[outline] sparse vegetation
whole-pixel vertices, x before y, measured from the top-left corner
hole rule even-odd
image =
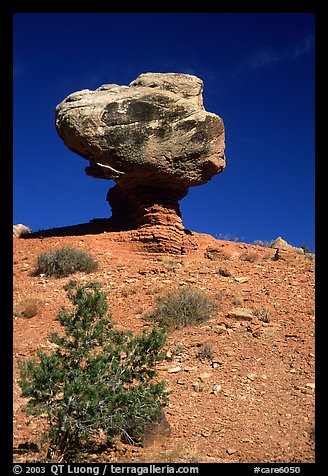
[[[91,257],[90,255],[83,251],[78,249],[67,247],[63,247],[53,251],[47,251],[40,254],[37,259],[37,264],[35,272],[32,274],[37,275],[44,274],[47,276],[53,276],[57,278],[65,277],[76,272],[83,272],[90,273],[96,271],[98,268],[98,262]]]
[[[156,321],[163,327],[166,327],[170,329],[176,329],[187,326],[200,324],[208,319],[215,306],[213,301],[208,298],[204,293],[196,289],[186,286],[181,289],[175,290],[156,300],[156,309],[147,315],[148,319]]]
[[[184,350],[184,345],[181,343],[177,343],[171,346],[166,354],[166,358],[169,360],[171,360],[177,357],[181,356]]]
[[[222,304],[224,300],[226,297],[227,293],[225,289],[220,289],[216,291],[215,296],[216,307],[219,308]]]
[[[226,234],[221,233],[217,235],[215,235],[216,239],[225,241],[238,242],[242,242],[244,238],[242,237],[233,236],[229,233],[224,233]]]
[[[36,298],[27,298],[20,301],[20,303],[16,306],[14,306],[14,314],[15,316],[24,318],[28,319],[34,317],[38,312],[39,304]]]
[[[255,316],[261,321],[266,323],[270,322],[271,317],[270,316],[270,312],[268,308],[264,307],[257,307],[253,312],[254,316]]]
[[[121,292],[122,296],[126,298],[131,295],[135,295],[136,294],[138,290],[138,286],[134,285],[124,285],[121,290]]]
[[[176,271],[177,268],[183,266],[182,262],[173,258],[174,257],[168,256],[161,256],[157,259],[158,263],[159,261],[167,271],[172,271],[172,272]]]
[[[245,252],[240,255],[240,259],[244,261],[255,262],[258,258],[258,256],[256,252]]]
[[[240,296],[236,295],[232,297],[232,302],[235,306],[239,306],[243,305],[244,300],[240,297]]]
[[[202,345],[201,345],[196,355],[197,358],[202,361],[205,360],[212,360],[214,356],[213,350],[211,345],[209,344],[204,344]]]
[[[226,268],[219,268],[218,272],[221,276],[228,277],[232,276],[231,272]]]
[[[311,253],[307,253],[304,255],[307,260],[310,261],[314,261],[315,259],[315,254],[310,252]]]
[[[57,317],[65,331],[65,335],[51,334],[50,339],[57,349],[47,354],[39,350],[37,359],[19,360],[20,376],[19,384],[22,390],[22,396],[29,399],[24,411],[30,415],[46,415],[49,425],[47,436],[50,444],[50,453],[60,456],[64,462],[71,461],[79,450],[87,443],[89,447],[103,439],[105,444],[109,444],[117,436],[133,444],[141,440],[147,423],[156,423],[167,401],[164,381],[154,382],[156,374],[156,363],[164,359],[164,354],[159,353],[167,341],[165,330],[159,330],[155,327],[136,336],[131,332],[116,331],[110,321],[111,316],[107,314],[106,297],[96,282],[85,286],[66,286],[68,296],[73,306],[71,314],[63,307]]]
[[[272,244],[274,240],[268,241],[260,240],[256,240],[252,243],[255,245],[264,247],[269,248],[273,247],[272,246]]]
[[[307,245],[305,244],[304,243],[301,247],[301,249],[303,249],[304,254],[306,254],[310,253],[310,251]]]

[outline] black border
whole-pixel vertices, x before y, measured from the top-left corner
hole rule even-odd
[[[102,1],[99,7],[93,2],[93,10],[76,8],[66,2],[62,4],[48,2],[40,4],[36,2],[8,2],[4,1],[0,3],[0,42],[2,65],[0,77],[0,110],[3,123],[2,138],[5,144],[1,151],[1,220],[2,224],[0,228],[1,244],[0,248],[2,269],[0,275],[3,281],[1,288],[3,298],[0,321],[3,328],[0,332],[3,341],[0,346],[0,361],[2,369],[1,416],[2,439],[1,443],[2,457],[0,461],[1,468],[9,467],[3,474],[12,474],[13,455],[12,451],[13,431],[13,393],[12,389],[13,367],[13,326],[12,322],[13,300],[13,247],[11,229],[13,222],[13,177],[12,162],[8,158],[13,156],[13,140],[12,125],[14,120],[12,111],[13,97],[13,63],[12,59],[13,43],[13,16],[17,13],[197,13],[311,13],[315,14],[316,30],[316,177],[316,205],[323,199],[320,195],[320,181],[324,176],[320,168],[323,161],[319,160],[320,127],[318,119],[322,110],[322,73],[325,65],[321,57],[324,53],[324,44],[320,39],[324,30],[324,24],[326,17],[324,10],[324,2],[315,1],[281,0],[248,1],[244,0],[221,3],[188,2],[187,6],[180,6],[175,3],[173,7],[165,3],[165,10],[153,11],[138,5],[139,11],[130,10],[124,11],[116,5],[108,11],[104,11]],[[321,474],[321,467],[324,457],[324,440],[321,415],[322,401],[325,391],[321,384],[322,364],[321,340],[323,333],[317,319],[316,326],[316,463],[300,463],[301,474]],[[199,465],[199,474],[206,474],[211,470],[219,469],[220,474],[232,474],[239,469],[238,474],[252,474],[255,466],[265,467],[296,466],[298,464],[271,464],[259,462],[258,464],[242,463],[203,463]],[[324,269],[321,263],[324,235],[320,228],[320,223],[316,206],[316,306],[317,315],[324,319],[320,302],[320,296],[324,290],[321,276]],[[87,5],[79,3],[79,7]],[[144,7],[150,6],[145,2]]]

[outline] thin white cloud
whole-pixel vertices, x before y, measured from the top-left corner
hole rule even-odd
[[[254,70],[260,69],[270,64],[277,62],[280,58],[276,51],[271,48],[259,48],[252,51],[246,59],[245,62],[245,66]]]
[[[245,59],[244,66],[253,70],[257,70],[276,63],[296,60],[300,58],[313,50],[314,46],[314,35],[307,35],[297,44],[291,44],[287,45],[283,48],[277,49],[278,48],[267,47],[259,48],[252,51],[250,53]]]
[[[291,55],[294,59],[296,59],[314,50],[314,36],[312,35],[307,35],[303,40],[303,41],[300,45],[296,45],[296,46],[292,48]]]

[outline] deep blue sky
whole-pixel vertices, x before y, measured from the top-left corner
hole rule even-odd
[[[204,81],[204,102],[206,110],[221,116],[225,123],[227,168],[206,185],[191,188],[188,195],[180,202],[184,225],[192,230],[249,242],[256,240],[268,241],[281,236],[296,247],[305,244],[314,252],[314,15],[298,13],[285,14],[163,13],[44,14],[22,13],[14,15],[14,223],[23,223],[36,230],[87,222],[93,218],[110,216],[110,209],[106,200],[107,189],[115,183],[87,177],[83,171],[89,162],[65,148],[55,129],[55,106],[69,94],[82,89],[94,89],[105,83],[128,84],[140,74],[146,72],[178,72],[194,74]]]

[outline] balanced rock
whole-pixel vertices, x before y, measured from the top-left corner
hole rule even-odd
[[[106,84],[93,91],[88,89],[71,94],[56,107],[56,128],[67,147],[88,160],[87,175],[97,178],[114,180],[117,184],[108,191],[107,199],[112,209],[111,226],[113,230],[137,230],[136,239],[149,240],[169,251],[172,246],[181,251],[185,234],[178,202],[187,194],[189,187],[204,184],[225,168],[225,156],[224,127],[222,119],[215,114],[205,111],[202,98],[203,82],[193,75],[174,73],[143,73],[127,86]]]

